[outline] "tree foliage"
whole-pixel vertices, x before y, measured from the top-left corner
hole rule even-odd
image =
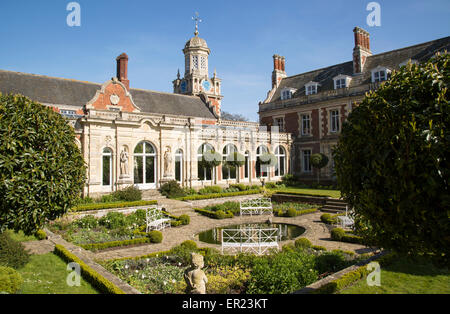
[[[75,203],[85,183],[86,170],[83,158],[75,142],[75,134],[73,129],[64,118],[50,108],[34,102],[21,95],[0,95],[0,196],[0,233],[6,229],[21,230],[28,235],[34,234],[45,222],[56,219],[68,211]]]
[[[356,230],[373,244],[407,253],[430,253],[436,256],[448,255],[450,248],[449,210],[450,206],[449,179],[450,136],[449,75],[449,54],[443,54],[434,57],[424,64],[418,65],[409,64],[396,73],[375,92],[371,92],[358,107],[353,110],[343,128],[341,136],[334,155],[337,178],[343,197],[355,211]]]

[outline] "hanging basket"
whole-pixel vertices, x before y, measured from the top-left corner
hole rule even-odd
[[[201,165],[204,167],[210,168],[215,167],[220,165],[222,161],[222,157],[219,153],[211,151],[206,151],[202,156]]]
[[[261,164],[272,167],[277,165],[278,161],[277,162],[277,158],[275,155],[268,153],[266,153],[258,157]]]

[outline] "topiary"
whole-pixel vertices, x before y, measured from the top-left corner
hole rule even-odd
[[[46,223],[63,215],[75,205],[86,182],[86,169],[82,154],[75,142],[76,138],[74,130],[61,115],[48,107],[32,101],[21,95],[4,95],[0,93],[0,214],[0,232],[10,229],[16,231],[22,230],[27,235],[32,235]]]
[[[331,238],[334,240],[339,241],[343,240],[341,239],[346,236],[345,230],[344,230],[340,228],[335,228],[331,230]]]
[[[289,208],[286,213],[286,216],[289,217],[296,217],[297,215],[297,210],[294,208]]]
[[[148,237],[152,243],[161,243],[163,239],[163,233],[157,230],[153,230],[148,233]]]
[[[20,274],[14,269],[10,267],[2,266],[0,266],[0,294],[3,293],[15,294],[20,288],[23,282],[23,280]]]
[[[43,240],[47,239],[47,235],[45,231],[41,230],[38,230],[35,235],[35,237],[39,240]]]
[[[21,242],[13,240],[6,232],[0,233],[0,265],[11,267],[15,269],[19,269],[28,263],[30,258],[29,253],[25,249]]]
[[[311,155],[310,160],[311,164],[314,168],[318,169],[317,174],[317,181],[319,184],[320,180],[320,169],[324,168],[328,163],[329,162],[329,158],[324,154],[322,153],[319,153]]]
[[[188,225],[190,222],[190,216],[185,214],[184,214],[180,216],[179,217],[179,221],[181,221],[181,224],[184,225]]]
[[[312,244],[309,239],[305,238],[300,238],[295,241],[295,247],[300,248],[308,248],[312,246]]]
[[[450,252],[450,221],[448,217],[448,209],[450,205],[449,181],[450,175],[450,115],[449,90],[450,76],[450,53],[435,56],[423,64],[410,64],[393,73],[389,81],[383,83],[378,90],[367,95],[361,104],[353,109],[342,129],[338,144],[334,153],[335,167],[339,187],[343,197],[354,210],[355,227],[357,233],[365,237],[368,244],[405,253],[421,254],[446,255]]]

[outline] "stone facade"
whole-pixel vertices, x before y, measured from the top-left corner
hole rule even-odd
[[[199,38],[198,31],[185,45],[186,74],[182,80],[179,75],[175,81],[173,94],[131,88],[128,76],[128,56],[124,53],[117,57],[117,75],[107,82],[100,84],[0,70],[0,93],[20,93],[61,113],[75,129],[77,143],[84,157],[87,167],[87,180],[84,191],[85,196],[99,196],[134,184],[143,190],[157,189],[167,181],[176,180],[184,187],[196,188],[208,185],[227,185],[233,183],[260,184],[260,175],[266,182],[278,180],[290,170],[291,135],[261,128],[258,123],[221,120],[220,115],[221,99],[221,82],[215,71],[211,79],[208,75],[208,56],[210,51],[205,41]],[[199,162],[204,152],[212,150],[220,153],[224,160],[235,151],[245,156],[245,165],[238,169],[224,168],[223,164],[210,169]],[[277,158],[283,165],[281,172],[274,167],[262,172],[257,155],[266,152],[277,153]],[[196,66],[192,65],[195,57]]]

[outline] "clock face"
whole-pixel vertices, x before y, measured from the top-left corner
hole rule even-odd
[[[211,83],[209,81],[205,80],[202,83],[202,87],[205,92],[206,92],[210,91],[211,87]]]
[[[187,83],[186,81],[182,81],[180,85],[181,91],[181,92],[185,93],[183,92],[186,92],[187,88]]]

